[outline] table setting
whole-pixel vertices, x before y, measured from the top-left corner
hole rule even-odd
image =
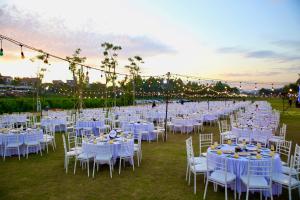
[[[236,186],[237,188],[237,192],[245,192],[246,188],[241,182],[240,177],[247,174],[248,168],[248,164],[249,160],[255,161],[266,160],[272,160],[273,164],[273,173],[280,173],[282,170],[282,166],[280,156],[274,152],[275,148],[273,145],[269,148],[264,147],[259,143],[255,144],[248,144],[244,141],[238,144],[234,142],[233,144],[231,140],[227,140],[227,144],[219,144],[216,142],[207,149],[207,159],[227,159],[227,165],[228,171],[235,174],[237,178]],[[273,191],[273,195],[281,194],[282,190],[281,186],[277,184],[272,184]],[[230,185],[231,189],[234,189],[234,185]],[[267,197],[268,195],[266,192],[265,194]]]

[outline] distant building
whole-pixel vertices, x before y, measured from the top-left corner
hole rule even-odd
[[[25,78],[20,78],[19,81],[19,85],[28,86],[33,86],[37,83],[39,79],[38,78],[34,78],[24,77]]]
[[[61,80],[54,80],[51,82],[55,85],[63,84],[64,82]]]
[[[13,80],[14,79],[10,76],[2,76],[0,73],[0,83],[7,85],[7,84],[11,84]]]
[[[72,86],[74,86],[75,85],[74,80],[68,80],[66,81],[67,85]]]

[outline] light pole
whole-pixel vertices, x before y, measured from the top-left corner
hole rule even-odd
[[[167,75],[167,79],[164,79],[163,83],[165,87],[166,93],[166,100],[165,115],[165,128],[164,139],[165,143],[167,139],[167,127],[168,111],[168,103],[169,99],[168,96],[168,92],[169,86],[168,88],[170,76],[170,72],[168,72]]]

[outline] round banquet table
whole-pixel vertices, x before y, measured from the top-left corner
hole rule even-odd
[[[154,124],[152,123],[131,123],[133,124],[129,124],[129,126],[132,126],[134,131],[134,138],[138,139],[138,130],[147,131],[149,132],[149,138],[151,141],[156,139],[156,135],[157,134],[153,133],[154,128]],[[148,140],[148,137],[145,135],[143,135],[142,138],[142,140]]]
[[[250,139],[255,141],[259,141],[266,142],[273,136],[272,131],[272,129],[264,128],[258,128],[238,127],[232,127],[232,133],[240,137],[245,137],[249,136],[246,134],[250,134]]]
[[[27,132],[26,131],[22,131],[18,133],[16,131],[12,130],[8,130],[8,133],[0,133],[0,146],[3,146],[3,148],[0,148],[1,156],[3,152],[4,154],[4,144],[8,137],[13,137],[17,135],[19,136],[19,143],[23,145],[20,146],[20,154],[26,155],[26,148],[25,143],[26,135],[27,133],[31,134],[36,134],[36,138],[35,139],[39,141],[43,140],[43,131],[40,129],[27,129]],[[6,154],[6,156],[18,155],[18,153],[17,149],[7,149]],[[36,153],[39,149],[34,147],[30,147],[29,149],[29,153]],[[42,147],[43,149],[43,146]]]
[[[90,128],[93,134],[98,136],[99,134],[99,129],[104,129],[106,128],[105,125],[104,121],[78,121],[76,125],[76,129],[77,133],[81,134],[81,130],[86,128]]]
[[[127,130],[128,129],[134,132],[134,138],[137,139],[138,137],[138,130],[144,131],[148,131],[149,133],[149,138],[151,141],[156,139],[156,135],[157,134],[153,133],[154,128],[154,124],[153,123],[149,123],[143,122],[139,123],[129,122],[131,123],[125,122],[123,122],[121,127],[122,127],[123,130]],[[148,140],[148,139],[147,135],[143,135],[142,138],[142,140]]]
[[[125,139],[123,137],[117,138],[115,138],[113,144],[110,144],[108,139],[104,139],[103,141],[99,141],[99,136],[96,140],[97,143],[94,143],[94,140],[84,141],[82,143],[82,153],[85,153],[89,155],[94,155],[95,153],[95,146],[98,145],[109,144],[111,148],[112,155],[114,163],[115,163],[121,152],[121,142],[124,142],[126,147],[126,153],[133,156],[134,154],[134,139],[126,139],[126,141],[122,141]]]
[[[217,150],[212,150],[208,147],[207,155],[207,159],[215,159],[226,158],[227,160],[227,167],[228,171],[235,174],[237,178],[236,183],[237,191],[238,193],[242,192],[246,192],[246,187],[242,182],[240,178],[243,175],[247,175],[248,167],[248,162],[250,158],[247,156],[239,156],[239,158],[235,158],[234,159],[233,154],[225,153],[220,154],[222,155],[217,154]],[[280,156],[277,154],[275,154],[273,160],[273,172],[278,173],[282,172],[282,166]],[[226,151],[230,151],[234,152],[236,146],[238,145],[234,144],[232,145],[224,144],[219,146],[218,150],[219,148],[222,152]],[[282,191],[282,189],[281,185],[273,183],[272,189],[273,195],[280,195]],[[261,151],[262,159],[272,159],[269,155],[270,150],[262,147]],[[247,145],[247,148],[251,148],[254,149],[257,148],[253,145]],[[234,183],[230,185],[230,189],[234,190]],[[269,196],[268,192],[264,192],[264,196]],[[253,155],[252,158],[250,159],[253,159]]]
[[[65,131],[66,131],[66,126],[67,122],[66,119],[58,118],[43,118],[41,121],[41,126],[44,127],[50,126],[54,126],[55,130],[54,130],[55,132],[60,131],[58,132]]]

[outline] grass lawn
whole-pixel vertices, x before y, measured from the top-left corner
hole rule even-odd
[[[50,199],[50,200],[67,199],[130,199],[202,199],[204,188],[203,176],[197,176],[197,194],[193,195],[193,181],[189,187],[185,180],[186,161],[185,144],[185,139],[189,136],[177,134],[169,134],[167,143],[157,142],[148,143],[144,141],[142,145],[143,151],[143,159],[140,167],[136,167],[134,173],[130,166],[122,168],[121,175],[118,175],[116,165],[112,180],[109,176],[109,171],[107,167],[101,167],[100,172],[96,173],[94,179],[88,178],[86,170],[81,170],[79,166],[75,176],[72,172],[73,168],[73,161],[69,166],[69,172],[67,175],[63,168],[63,161],[64,155],[61,135],[57,132],[57,148],[55,152],[50,150],[48,155],[44,152],[42,158],[38,155],[30,155],[28,160],[22,157],[20,162],[17,157],[9,158],[4,162],[0,161],[0,200],[11,199],[26,199],[33,200]],[[292,108],[285,112],[282,116],[281,122],[287,123],[287,139],[293,141],[293,147],[295,143],[300,144],[300,109]],[[220,186],[217,193],[213,192],[213,187],[210,183],[207,199],[224,199],[224,191]],[[214,132],[215,140],[219,141],[217,128],[206,126],[204,133]],[[282,104],[280,99],[270,101],[275,109],[282,110]],[[195,149],[195,153],[198,153],[199,144],[197,135],[193,133],[193,141]],[[274,199],[288,199],[287,189],[283,193],[280,197],[274,197]],[[299,199],[298,193],[294,190],[293,195],[293,199]],[[229,199],[233,199],[233,192],[229,191]],[[259,195],[251,195],[252,199],[259,199]]]

